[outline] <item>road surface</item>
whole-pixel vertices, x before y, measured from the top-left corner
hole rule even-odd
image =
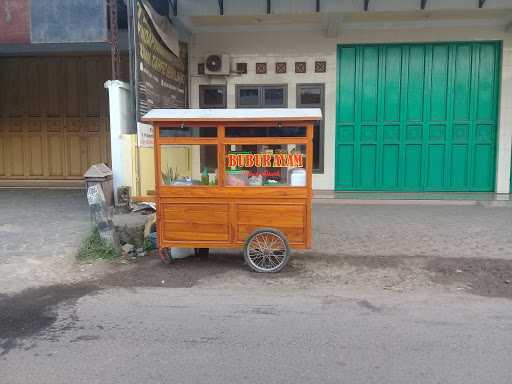
[[[9,308],[11,318],[1,318],[0,382],[8,384],[51,383],[85,383],[135,384],[146,383],[351,383],[377,383],[510,384],[512,376],[512,302],[506,298],[483,297],[461,292],[450,293],[375,291],[359,292],[349,289],[300,289],[262,284],[258,287],[229,289],[196,287],[186,288],[99,288],[95,285],[59,286],[32,291],[18,296],[4,299],[2,310]]]

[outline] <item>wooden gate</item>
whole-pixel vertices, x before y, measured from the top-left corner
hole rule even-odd
[[[104,87],[104,83],[110,76],[110,56],[47,56],[45,57],[0,58],[0,185],[72,185],[81,184],[82,176],[91,164],[101,162],[110,164],[110,146],[107,91]]]

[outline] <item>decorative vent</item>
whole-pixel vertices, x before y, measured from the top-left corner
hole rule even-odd
[[[204,75],[205,73],[205,64],[203,63],[198,63],[197,68],[197,73],[201,75]]]
[[[266,74],[267,72],[267,63],[256,63],[256,74]]]
[[[326,71],[326,61],[315,61],[315,72],[318,73],[325,73]]]
[[[306,62],[295,62],[295,73],[306,73]]]
[[[275,71],[278,74],[282,74],[286,73],[287,69],[287,63],[285,62],[276,62]]]

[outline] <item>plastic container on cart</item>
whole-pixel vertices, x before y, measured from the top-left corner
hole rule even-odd
[[[302,168],[296,168],[291,170],[290,175],[290,185],[296,187],[302,187],[306,186],[306,170]]]

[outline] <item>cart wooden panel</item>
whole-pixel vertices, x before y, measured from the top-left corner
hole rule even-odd
[[[155,161],[158,243],[160,248],[180,247],[185,248],[226,248],[241,247],[252,232],[260,228],[273,228],[283,232],[292,248],[311,248],[311,209],[312,187],[312,149],[313,125],[316,118],[308,117],[295,118],[221,119],[213,120],[197,119],[151,118],[144,119],[153,123],[155,130]],[[281,185],[277,186],[236,186],[226,185],[226,146],[241,145],[261,145],[305,145],[305,158],[306,184],[302,186]],[[215,145],[217,149],[217,185],[164,185],[161,175],[161,145]],[[261,127],[259,126],[274,128],[286,126],[297,126],[306,128],[304,136],[276,137],[225,137],[226,128],[233,127]],[[182,128],[186,127],[217,127],[217,137],[160,137],[160,128]]]

